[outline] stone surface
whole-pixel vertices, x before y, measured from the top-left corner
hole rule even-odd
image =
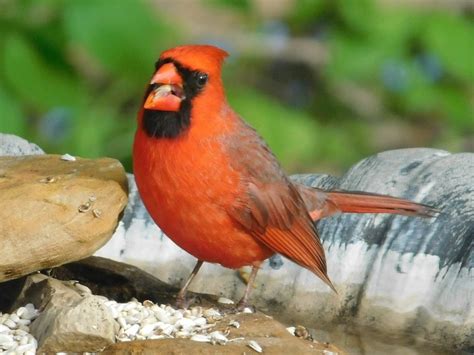
[[[56,280],[41,274],[27,276],[24,287],[16,302],[15,308],[19,305],[31,302],[41,311],[40,316],[31,324],[31,333],[38,341],[38,353],[49,352],[89,352],[100,351],[115,341],[115,329],[116,325],[110,312],[99,298],[90,294],[81,292],[73,283]]]
[[[93,294],[101,295],[119,302],[127,302],[133,298],[141,301],[150,300],[158,304],[174,304],[179,289],[166,283],[137,267],[105,258],[94,256],[70,263],[48,270],[48,275],[62,281],[74,280],[89,288]],[[31,277],[23,277],[18,279],[0,283],[0,312],[9,312],[28,302],[32,302],[41,309],[45,307],[43,301],[32,299],[30,294],[24,295],[26,289],[31,290],[36,289],[31,284]],[[217,296],[190,292],[188,296],[195,304],[205,306],[213,306],[218,300]],[[63,288],[61,281],[59,285],[55,288]],[[43,275],[33,277],[45,277]]]
[[[100,351],[111,344],[115,341],[115,324],[110,312],[103,303],[103,301],[93,296],[86,296],[75,304],[64,308],[57,308],[53,305],[49,305],[32,325],[32,333],[39,341],[39,352],[91,352]]]
[[[44,154],[43,150],[33,143],[31,143],[20,137],[10,134],[0,133],[0,156],[14,156],[31,155],[35,155]]]
[[[275,258],[266,263],[257,278],[257,289],[253,291],[252,303],[289,323],[301,323],[311,328],[318,328],[341,322],[352,325],[356,328],[367,327],[392,336],[412,334],[408,341],[419,339],[443,346],[466,349],[474,345],[474,282],[473,240],[474,232],[474,153],[450,154],[444,151],[429,149],[409,149],[381,153],[360,162],[340,179],[324,175],[294,176],[297,181],[318,187],[368,191],[402,197],[433,206],[443,211],[436,219],[427,219],[387,215],[357,215],[353,214],[334,216],[320,222],[318,228],[326,250],[329,274],[340,294],[335,295],[313,274],[282,258]],[[174,245],[155,225],[140,200],[132,176],[130,176],[130,202],[113,238],[95,254],[138,265],[163,280],[178,286],[194,267],[195,259]],[[240,297],[245,286],[236,271],[206,263],[192,285],[191,290],[213,293],[236,299]]]
[[[177,292],[180,290],[158,279],[152,275],[134,266],[105,258],[92,256],[82,260],[63,265],[50,271],[51,276],[61,280],[77,280],[82,284],[90,288],[94,294],[101,295],[119,302],[127,302],[134,297],[140,301],[149,300],[159,304],[174,304]],[[194,298],[194,302],[203,305],[209,306],[216,303],[217,297],[215,296],[202,294],[195,294],[191,292],[188,296]]]
[[[49,268],[89,256],[109,240],[117,225],[120,214],[127,202],[127,182],[122,165],[116,160],[107,158],[92,160],[79,158],[75,161],[64,161],[57,155],[37,155],[18,157],[0,157],[0,256],[0,281],[13,279],[41,269]]]
[[[108,346],[105,353],[173,353],[177,354],[192,353],[238,354],[255,352],[248,347],[249,341],[256,341],[267,354],[325,354],[329,351],[338,354],[345,354],[333,345],[316,342],[306,336],[307,331],[301,332],[302,338],[291,335],[282,324],[270,317],[261,313],[234,313],[234,305],[221,304],[205,295],[195,295],[196,299],[204,300],[200,308],[210,326],[204,333],[210,334],[216,332],[225,335],[227,345],[217,345],[205,344],[187,339],[166,339],[128,342],[114,344],[119,327],[107,305],[107,300],[92,294],[83,284],[76,281],[63,281],[41,274],[35,274],[25,277],[21,291],[9,295],[14,301],[11,309],[16,309],[21,305],[33,303],[40,313],[31,326],[31,332],[38,341],[38,353],[47,352],[90,352],[99,351]],[[51,272],[63,276],[83,276],[91,288],[106,296],[129,301],[128,297],[132,294],[148,299],[160,295],[167,295],[157,301],[171,300],[170,294],[175,294],[176,290],[138,269],[124,264],[99,258],[92,257],[85,260],[59,267]],[[211,317],[207,312],[209,306],[220,311]],[[141,290],[134,293],[130,290]],[[123,281],[117,282],[123,276]]]
[[[228,333],[227,338],[231,341],[224,345],[215,345],[193,341],[189,339],[170,339],[139,341],[116,343],[105,350],[103,354],[127,353],[156,354],[253,354],[258,353],[247,346],[250,341],[256,341],[262,348],[264,354],[331,354],[344,354],[344,352],[333,345],[319,343],[301,339],[290,334],[283,325],[263,313],[242,314],[228,314],[218,321],[213,329],[224,333]],[[241,325],[237,328],[228,325],[232,321],[237,322]]]

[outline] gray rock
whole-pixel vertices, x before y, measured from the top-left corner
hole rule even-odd
[[[31,143],[24,139],[14,135],[10,134],[0,133],[0,156],[12,156],[35,155],[44,154],[44,151],[34,143]]]
[[[318,279],[308,271],[284,259],[266,263],[257,278],[258,288],[254,290],[252,302],[288,322],[297,322],[312,328],[332,325],[340,321],[377,330],[381,334],[399,335],[406,334],[432,342],[459,349],[474,346],[473,276],[474,202],[474,153],[455,154],[433,149],[409,149],[381,153],[360,162],[339,179],[325,175],[294,176],[295,180],[313,186],[374,192],[406,198],[433,206],[443,211],[437,218],[429,219],[388,215],[338,215],[319,222],[318,228],[326,250],[329,274],[339,292],[337,297]],[[157,228],[145,209],[138,195],[133,177],[129,176],[130,202],[113,238],[95,254],[138,265],[166,282],[177,285],[189,274],[196,260],[177,247]],[[236,299],[240,297],[244,289],[237,272],[206,263],[192,285],[193,291],[220,294]]]
[[[31,333],[38,341],[38,353],[65,352],[95,352],[100,351],[115,342],[115,333],[117,325],[108,309],[97,296],[81,294],[80,290],[70,283],[56,280],[40,274],[36,274],[28,277],[23,290],[16,304],[25,304],[31,302],[42,312],[31,326]]]

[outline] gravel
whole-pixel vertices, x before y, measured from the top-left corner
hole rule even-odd
[[[18,308],[14,313],[10,314],[0,312],[0,354],[19,354],[32,355],[36,353],[37,345],[37,341],[29,332],[29,326],[34,319],[40,314],[33,304],[29,303],[23,307]]]
[[[116,336],[116,342],[124,342],[136,340],[176,338],[187,338],[193,341],[224,345],[230,342],[243,340],[243,338],[228,339],[229,333],[213,330],[217,322],[224,317],[216,308],[205,308],[198,306],[187,309],[176,309],[168,305],[159,305],[147,300],[143,302],[134,299],[126,303],[121,303],[101,297],[119,326]],[[19,308],[11,314],[0,314],[0,354],[19,355],[35,355],[39,343],[29,332],[29,326],[34,319],[38,317],[39,311],[30,303]],[[84,294],[92,294],[88,288],[74,281],[74,285]],[[248,346],[257,352],[261,352],[261,348],[255,341],[249,341]],[[239,328],[240,324],[235,321],[230,321],[229,326]],[[222,298],[220,303],[229,304],[234,301]],[[252,309],[246,308],[242,313],[251,313]]]
[[[113,300],[104,302],[109,309],[120,327],[116,337],[117,341],[126,341],[152,339],[181,338],[188,338],[194,341],[225,345],[229,340],[226,333],[211,330],[215,326],[214,322],[223,318],[221,314],[216,308],[203,308],[199,306],[188,309],[176,309],[168,305],[157,305],[150,301],[145,301],[141,303],[135,299],[127,303],[119,303]]]

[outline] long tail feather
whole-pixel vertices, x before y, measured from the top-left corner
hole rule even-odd
[[[384,195],[358,191],[325,191],[317,188],[313,188],[299,184],[295,184],[306,205],[311,217],[314,221],[339,213],[386,213],[429,218],[437,215],[441,212],[430,206],[410,201],[400,198]]]
[[[439,212],[435,209],[427,205],[417,203],[403,199],[389,196],[362,192],[349,192],[329,191],[327,194],[327,201],[334,204],[341,212],[352,213],[387,213],[404,215],[409,216],[416,216],[428,218],[436,216]]]

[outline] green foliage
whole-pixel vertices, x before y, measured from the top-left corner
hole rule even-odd
[[[0,112],[1,116],[0,125],[0,132],[8,132],[14,134],[20,135],[25,134],[26,130],[26,121],[22,113],[19,102],[18,102],[4,90],[4,88],[0,87]]]
[[[474,136],[474,44],[474,25],[468,16],[453,13],[380,6],[375,0],[297,0],[283,20],[265,24],[250,0],[203,0],[203,4],[236,13],[239,18],[246,16],[261,35],[273,35],[272,41],[279,45],[293,36],[301,36],[318,41],[328,49],[330,60],[323,68],[316,70],[309,86],[307,77],[296,78],[296,72],[281,76],[287,81],[276,85],[284,66],[279,65],[276,72],[271,71],[275,61],[273,57],[259,58],[233,56],[227,68],[225,81],[232,106],[259,131],[289,170],[315,170],[322,166],[334,170],[344,168],[380,148],[370,139],[372,121],[383,122],[384,117],[365,117],[357,107],[365,104],[341,99],[337,89],[348,83],[371,95],[384,109],[380,112],[393,120],[398,117],[414,127],[430,122],[433,140],[427,144],[450,149],[463,149],[462,141]],[[0,131],[18,134],[39,144],[47,151],[58,153],[67,152],[88,157],[109,156],[119,158],[131,170],[131,147],[135,126],[135,115],[158,53],[181,42],[185,36],[175,22],[163,16],[155,3],[146,1],[71,0],[0,0]],[[298,90],[313,90],[314,95],[306,104]],[[295,88],[293,95],[287,95],[292,84]]]
[[[158,53],[177,41],[178,32],[152,12],[148,3],[133,1],[110,2],[106,0],[64,1],[39,1],[7,1],[0,5],[0,83],[0,131],[18,134],[38,143],[49,152],[66,152],[89,157],[107,155],[122,159],[130,169],[131,146],[135,122],[136,109],[141,99],[144,84],[150,75]]]
[[[334,126],[329,125],[323,126],[306,113],[286,107],[277,101],[255,90],[239,88],[229,91],[230,103],[238,112],[247,121],[260,133],[280,160],[286,163],[287,168],[296,171],[309,170],[313,161],[330,165],[330,161],[336,156],[344,164],[348,165],[361,158],[366,151],[358,152],[347,148],[347,146],[355,145],[364,147],[363,138],[367,133],[358,124],[353,124],[346,130],[342,130]]]
[[[422,39],[426,48],[439,56],[449,72],[451,74],[461,81],[468,81],[472,84],[474,80],[474,46],[473,42],[474,36],[474,26],[472,20],[461,18],[452,14],[446,14],[436,13],[429,17],[426,23]]]
[[[298,0],[298,6],[293,7],[291,11],[290,16],[295,32],[299,32],[309,25],[314,22],[314,19],[320,17],[324,12],[327,9],[326,0]]]
[[[378,98],[385,103],[394,113],[414,121],[423,116],[432,116],[433,121],[442,121],[462,134],[474,134],[474,115],[472,99],[472,92],[474,77],[474,46],[471,41],[474,36],[474,26],[468,19],[448,13],[432,12],[419,13],[402,9],[388,11],[374,8],[372,1],[357,2],[357,11],[353,2],[349,1],[340,7],[338,19],[343,18],[344,25],[335,27],[329,46],[333,55],[332,59],[326,68],[329,82],[348,81],[356,82],[377,93]]]
[[[251,7],[250,0],[206,0],[206,1],[209,5],[222,7],[227,8],[229,8],[243,12],[249,12],[249,11]]]
[[[176,42],[176,35],[164,21],[156,20],[148,8],[134,1],[83,0],[85,1],[67,1],[63,16],[63,20],[65,33],[71,43],[85,51],[105,69],[107,74],[129,81],[134,84],[143,83],[143,79],[149,76],[158,52],[157,43],[166,48]]]
[[[84,97],[78,82],[68,73],[53,67],[48,64],[45,59],[41,58],[29,42],[22,36],[18,34],[7,35],[4,45],[3,61],[5,82],[18,97],[23,102],[27,105],[34,107],[38,110],[43,111],[51,107],[60,106],[77,106]]]

